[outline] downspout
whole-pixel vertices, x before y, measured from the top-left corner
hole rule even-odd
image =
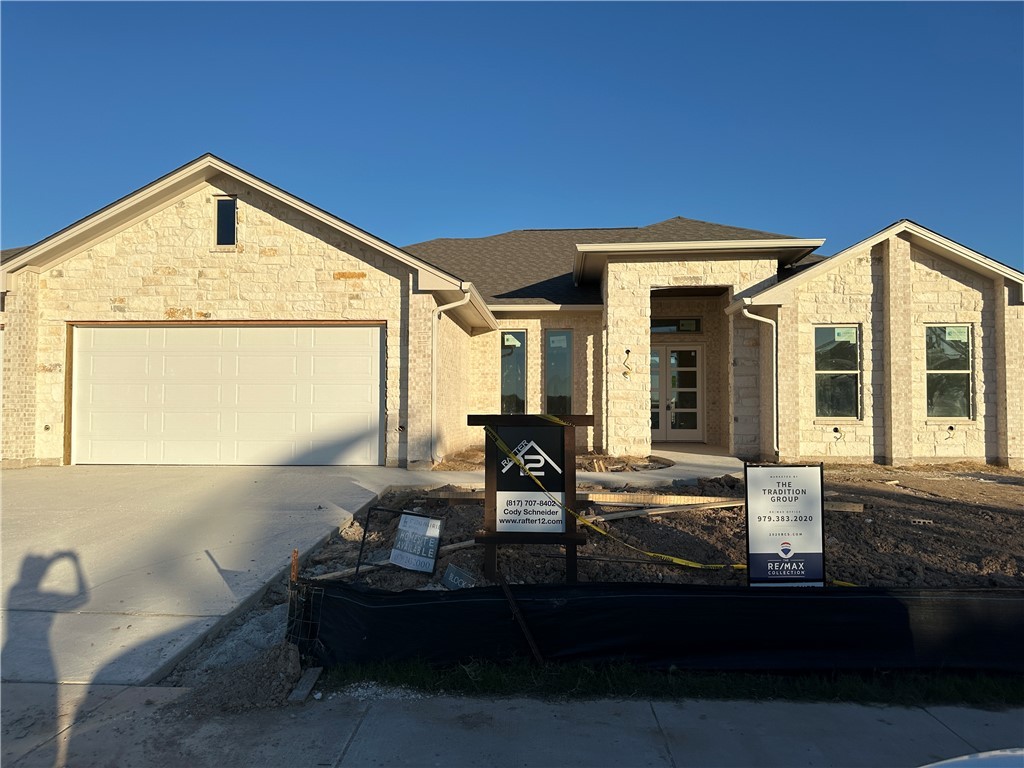
[[[431,415],[430,438],[430,452],[432,464],[436,464],[438,460],[436,454],[437,410],[437,379],[438,375],[437,356],[438,323],[443,313],[447,311],[467,304],[470,300],[471,296],[469,284],[462,282],[459,286],[464,295],[460,300],[438,307],[432,313],[432,332],[431,337],[432,345],[431,364]]]
[[[779,388],[778,365],[778,332],[776,320],[753,314],[748,309],[751,303],[751,299],[743,298],[744,305],[741,310],[741,314],[745,317],[755,321],[767,324],[772,328],[773,389],[773,449],[777,460],[779,456]]]

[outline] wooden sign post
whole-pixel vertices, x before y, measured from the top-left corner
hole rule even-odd
[[[484,533],[476,537],[476,542],[484,544],[484,572],[487,579],[497,579],[497,547],[502,544],[551,544],[564,546],[566,557],[566,582],[577,582],[577,546],[585,543],[585,535],[576,531],[576,519],[564,509],[576,509],[576,426],[593,426],[594,417],[590,415],[558,416],[557,420],[535,415],[469,415],[467,425],[490,427],[503,445],[487,434],[485,451],[485,490]]]

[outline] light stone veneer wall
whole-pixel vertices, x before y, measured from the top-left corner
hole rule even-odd
[[[610,454],[648,456],[651,446],[650,411],[650,345],[651,293],[653,289],[680,286],[726,287],[729,298],[740,292],[765,289],[776,281],[777,264],[775,259],[665,256],[644,260],[609,258],[603,288],[606,308],[605,358],[608,362],[604,373],[606,385],[605,406],[606,449]],[[728,448],[735,456],[759,458],[761,447],[760,332],[756,322],[740,316],[732,316],[726,319],[726,360],[734,363],[727,373]],[[622,361],[627,348],[630,352],[628,372]]]
[[[801,286],[794,306],[783,307],[779,314],[780,455],[786,460],[816,459],[874,460],[879,435],[875,429],[884,430],[885,421],[881,402],[874,394],[885,391],[884,383],[877,381],[877,375],[884,370],[883,345],[884,304],[881,289],[881,249],[865,248],[853,255],[841,268],[830,271]],[[817,417],[815,398],[815,328],[823,325],[855,325],[859,332],[861,359],[860,418]]]
[[[910,256],[911,331],[910,387],[913,428],[912,458],[923,460],[971,458],[984,461],[987,456],[996,456],[996,438],[997,382],[996,363],[994,293],[992,281],[912,246]],[[972,338],[973,366],[973,415],[970,419],[927,418],[925,328],[926,324],[968,324]]]
[[[467,426],[468,406],[474,398],[474,380],[468,368],[472,357],[472,337],[468,329],[462,327],[446,313],[438,323],[437,364],[437,428],[435,452],[439,460],[447,455],[472,446],[480,428]]]
[[[4,351],[4,463],[59,463],[63,458],[67,323],[89,321],[189,322],[251,320],[307,321],[344,320],[385,322],[385,449],[388,466],[429,457],[430,401],[430,311],[436,305],[431,295],[413,292],[410,269],[370,247],[301,214],[294,209],[230,179],[198,191],[36,276],[22,272],[16,276],[8,299]],[[237,247],[214,246],[216,194],[238,196]]]
[[[778,309],[780,357],[780,460],[875,461],[896,464],[958,460],[996,461],[1020,467],[1024,409],[1012,394],[1021,391],[1024,325],[1019,300],[1011,302],[1007,288],[897,237],[852,254],[843,265],[797,287],[796,302]],[[929,324],[966,324],[971,327],[974,358],[974,413],[971,419],[927,418],[926,404],[925,326]],[[853,419],[815,417],[814,356],[814,326],[856,324],[861,338],[861,417]]]

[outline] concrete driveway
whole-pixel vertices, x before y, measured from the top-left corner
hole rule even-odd
[[[267,584],[288,567],[293,548],[305,553],[389,488],[430,487],[451,484],[483,486],[483,472],[428,472],[376,467],[172,467],[70,466],[8,470],[2,474],[2,580],[4,589],[2,679],[9,682],[145,685],[158,680],[215,625],[256,599]],[[743,470],[741,461],[715,450],[683,453],[670,444],[657,452],[677,462],[666,470],[620,474],[579,473],[577,480],[614,487],[627,481],[634,487],[664,485]]]
[[[292,550],[307,551],[392,485],[442,484],[448,477],[383,468],[271,467],[115,467],[73,466],[4,471],[2,479],[2,575],[4,589],[2,675],[3,681],[146,685],[157,680],[212,627],[256,595],[289,564]]]

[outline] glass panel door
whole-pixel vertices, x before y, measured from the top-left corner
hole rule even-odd
[[[666,422],[662,417],[662,411],[664,399],[663,394],[663,387],[661,377],[661,361],[664,350],[655,347],[651,349],[650,378],[650,394],[652,441],[666,441]]]
[[[704,440],[702,350],[698,347],[654,347],[651,354],[651,420],[653,441],[700,441]]]

